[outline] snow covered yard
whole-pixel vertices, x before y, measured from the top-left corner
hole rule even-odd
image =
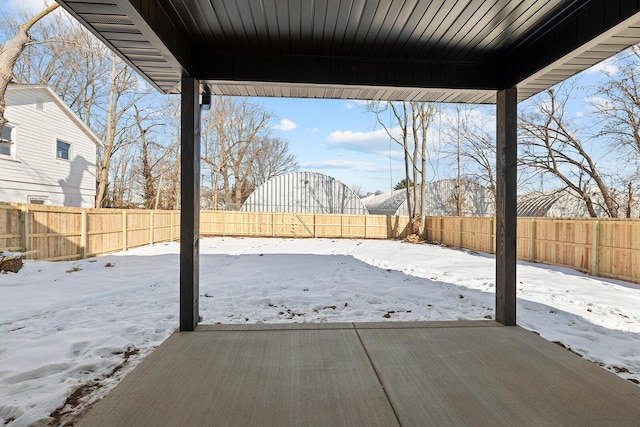
[[[56,263],[28,261],[19,273],[0,276],[0,422],[13,426],[56,424],[73,419],[85,407],[107,393],[128,372],[178,327],[178,243],[165,243],[83,261]],[[493,256],[428,245],[417,245],[391,241],[311,239],[265,239],[213,238],[201,240],[200,281],[200,307],[205,323],[352,322],[375,321],[485,319],[493,316],[495,263]],[[518,263],[518,324],[560,344],[631,381],[640,382],[640,286],[623,282],[592,278],[568,269],[525,263]]]

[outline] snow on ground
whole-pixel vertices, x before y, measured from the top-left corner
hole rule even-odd
[[[106,394],[128,372],[178,327],[179,244],[164,243],[91,259],[72,262],[27,261],[20,273],[0,276],[0,424],[13,426],[56,425],[75,418],[85,407]],[[357,240],[213,238],[201,240],[200,279],[200,304],[205,323],[237,323],[338,322],[481,319],[493,317],[495,262],[491,255],[434,246],[388,241]],[[589,277],[565,268],[518,263],[518,323],[552,341],[556,341],[636,384],[640,379],[640,285]]]

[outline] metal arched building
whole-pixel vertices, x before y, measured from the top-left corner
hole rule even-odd
[[[457,214],[457,179],[446,179],[426,184],[426,216],[453,216]],[[460,203],[461,215],[466,216],[486,216],[495,214],[495,204],[491,192],[484,187],[472,181],[465,179],[461,181],[461,192],[462,198]],[[365,204],[370,214],[387,215],[408,216],[406,189],[401,189],[371,197],[365,200]],[[412,191],[410,194],[413,200]]]
[[[582,198],[568,190],[560,190],[545,192],[532,192],[518,196],[517,203],[517,210],[518,216],[531,217],[581,218],[590,216],[586,206],[585,202]],[[626,209],[629,202],[628,194],[618,191],[612,190],[611,194],[618,207],[620,217],[626,217]],[[598,217],[603,218],[608,216],[604,208],[604,201],[602,196],[595,188],[591,193],[591,197],[594,203],[594,209]],[[640,204],[636,201],[632,201],[630,205],[630,217],[635,218],[640,217]]]
[[[321,213],[346,214],[368,214],[367,209],[355,192],[334,177],[314,172],[294,172],[274,177],[256,189],[246,200],[241,207],[241,211],[276,212]]]

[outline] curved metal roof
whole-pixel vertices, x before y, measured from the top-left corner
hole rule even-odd
[[[336,178],[316,172],[293,172],[274,177],[254,190],[243,204],[241,210],[245,211],[274,212],[321,213],[340,214],[367,214],[368,212],[358,195]]]
[[[495,90],[517,86],[520,101],[640,41],[640,3],[627,0],[517,0],[401,0],[174,0],[59,0],[58,2],[163,93],[178,92],[181,76],[187,75],[209,84],[214,94],[231,95],[485,103],[495,103]]]
[[[519,196],[517,200],[517,215],[525,217],[553,217],[574,218],[589,217],[590,215],[583,199],[567,189],[548,192],[533,192]],[[606,217],[608,216],[600,205],[605,205],[602,196],[597,189],[592,189],[591,196],[594,203],[594,208],[598,217]],[[628,201],[628,194],[613,190],[611,195],[619,205],[621,218],[625,215],[623,207],[627,205]],[[640,216],[640,203],[636,202],[631,202],[631,218]]]
[[[457,214],[457,179],[446,179],[426,184],[426,216],[453,216]],[[495,214],[495,204],[491,192],[484,187],[468,179],[462,179],[461,184],[461,215],[487,216]],[[406,189],[400,189],[367,198],[364,202],[370,214],[408,216]],[[413,202],[413,195],[410,191],[410,196]]]

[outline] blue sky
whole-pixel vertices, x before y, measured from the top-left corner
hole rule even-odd
[[[401,146],[391,141],[385,130],[378,124],[374,114],[366,111],[365,101],[258,98],[252,101],[258,102],[274,113],[273,128],[274,135],[288,141],[290,150],[296,157],[302,170],[313,171],[331,175],[350,187],[358,187],[362,193],[381,191],[390,191],[404,176],[404,166]],[[439,131],[438,126],[445,127],[445,123],[453,114],[453,105],[442,104],[437,106],[440,112],[434,119],[434,125],[429,133],[432,163],[429,167],[428,181],[456,176],[456,170],[451,168],[453,159],[444,156],[442,146],[450,140],[445,131]],[[480,107],[481,114],[485,115],[485,121],[493,125],[493,106]]]
[[[322,100],[259,98],[254,101],[261,103],[278,117],[274,120],[274,134],[289,142],[290,151],[296,156],[302,170],[316,171],[333,176],[349,186],[360,185],[363,191],[389,190],[391,185],[390,170],[390,147],[391,149],[391,164],[394,184],[401,179],[402,167],[401,154],[396,143],[390,146],[387,134],[377,123],[374,115],[365,111],[364,103],[344,100]]]
[[[391,143],[386,133],[377,122],[373,113],[367,113],[363,102],[344,100],[318,100],[257,98],[253,100],[262,104],[276,116],[273,122],[274,134],[288,141],[291,152],[296,156],[302,170],[321,172],[335,177],[350,187],[357,186],[364,193],[378,190],[387,191],[404,177],[402,154],[397,144]],[[437,127],[445,128],[446,121],[452,119],[454,106],[449,104],[439,104],[438,108],[440,113],[434,120],[434,126],[430,134],[433,165],[428,180],[456,177],[455,159],[443,155],[443,145],[451,141],[446,132]],[[616,61],[611,58],[572,78],[575,87],[569,109],[569,117],[581,120],[590,113],[590,108],[586,102],[590,92],[603,78],[603,72],[613,73],[617,71]],[[495,128],[494,106],[476,106],[486,125]],[[520,103],[520,108],[533,101],[533,99]]]

